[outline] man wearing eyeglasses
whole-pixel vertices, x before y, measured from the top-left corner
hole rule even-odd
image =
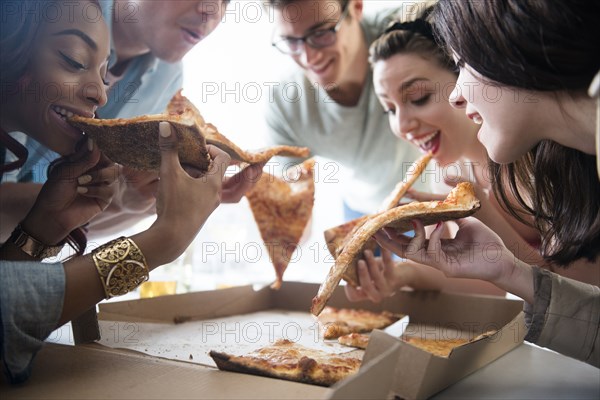
[[[275,22],[272,45],[279,51],[290,56],[299,68],[273,88],[267,111],[270,144],[289,144],[309,147],[313,154],[333,160],[334,164],[351,170],[353,179],[344,188],[343,195],[346,220],[376,211],[384,199],[401,179],[412,161],[419,157],[418,150],[406,142],[396,139],[390,129],[388,120],[374,93],[368,57],[368,47],[386,27],[398,9],[382,11],[372,16],[363,16],[363,0],[269,0]],[[328,167],[327,173],[334,172]]]

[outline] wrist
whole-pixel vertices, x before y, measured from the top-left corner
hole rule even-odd
[[[508,268],[506,273],[493,282],[496,286],[521,298],[528,303],[532,303],[534,295],[533,274],[533,270],[532,266],[515,257],[513,263]]]
[[[70,231],[66,231],[62,229],[61,225],[53,221],[48,221],[48,217],[44,218],[37,218],[31,214],[28,214],[19,224],[24,231],[30,236],[34,238],[39,242],[47,246],[55,246],[63,244]]]
[[[32,259],[37,260],[43,260],[43,259],[56,256],[61,250],[65,243],[61,243],[54,245],[48,245],[32,235],[20,224],[14,229],[7,242],[7,244],[20,251]]]

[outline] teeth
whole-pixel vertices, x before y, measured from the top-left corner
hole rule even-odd
[[[474,123],[479,124],[477,125],[482,125],[483,121],[482,117],[478,115],[474,115],[472,119]]]
[[[64,118],[69,118],[74,116],[75,115],[79,115],[60,107],[56,106],[52,106],[52,109],[59,114]]]
[[[431,140],[438,135],[439,131],[437,131],[428,135],[417,139],[418,138],[413,138],[412,141],[414,143],[418,146],[422,146]]]

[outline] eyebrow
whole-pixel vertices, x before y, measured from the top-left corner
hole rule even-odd
[[[80,30],[76,29],[67,29],[53,34],[53,36],[70,35],[74,35],[82,39],[88,46],[94,50],[97,50],[97,45],[95,41],[90,38],[87,34]]]
[[[401,92],[406,90],[415,83],[419,81],[427,81],[428,79],[420,77],[416,77],[418,78],[414,78],[401,84],[399,91]]]

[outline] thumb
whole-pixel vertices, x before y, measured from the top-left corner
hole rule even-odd
[[[161,174],[167,170],[174,167],[175,165],[179,165],[178,149],[177,142],[177,137],[174,133],[171,125],[167,122],[159,122],[159,147],[161,154],[161,163],[160,168]]]

